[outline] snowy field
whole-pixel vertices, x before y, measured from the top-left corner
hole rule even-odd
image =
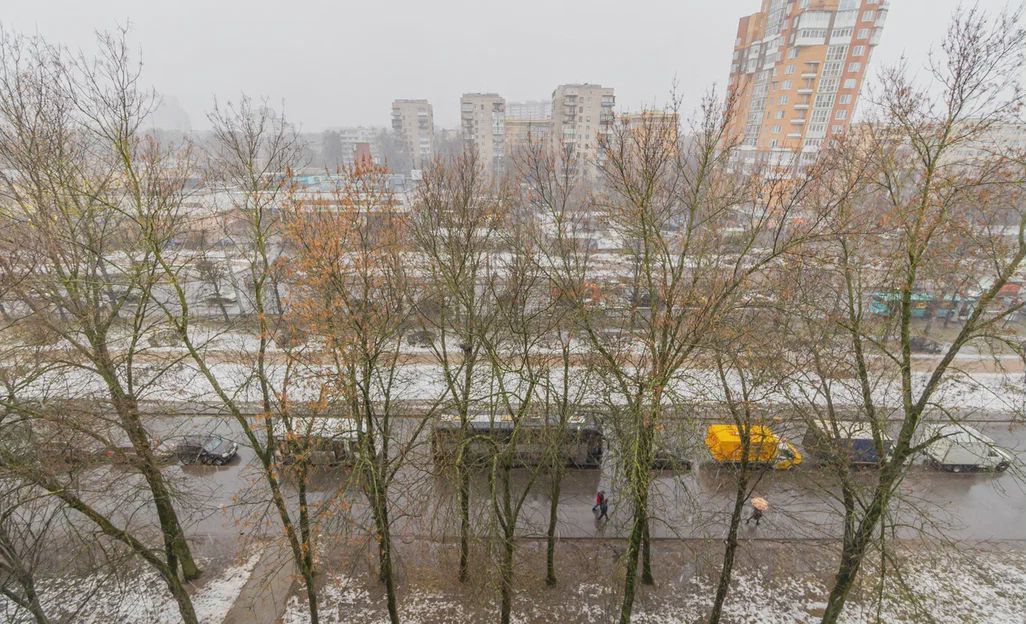
[[[1026,620],[1026,552],[992,550],[981,553],[949,555],[914,554],[900,572],[900,583],[894,570],[880,601],[874,584],[874,570],[864,573],[862,591],[850,600],[842,620],[845,624],[970,624],[1023,624]],[[176,624],[181,621],[175,603],[157,575],[145,569],[120,579],[100,574],[87,577],[65,577],[40,581],[43,607],[55,622],[90,624]],[[736,573],[722,622],[740,624],[811,624],[819,621],[828,589],[820,574],[780,575],[759,567]],[[568,582],[555,589],[521,589],[515,600],[513,623],[606,624],[619,609],[618,583]],[[496,616],[496,604],[480,597],[495,594],[489,587],[461,588],[453,582],[452,592],[419,588],[411,578],[399,592],[402,621],[409,624],[433,624],[490,621]],[[641,588],[633,620],[639,624],[692,624],[706,616],[715,587],[707,579],[682,577],[659,582],[657,591]],[[371,575],[328,573],[321,591],[320,620],[326,624],[386,624],[388,620],[382,596]],[[205,624],[221,623],[261,558],[259,551],[212,575],[192,594],[199,620]],[[304,600],[293,594],[282,618],[283,624],[308,624]],[[29,624],[32,620],[0,597],[0,621],[9,624]],[[479,602],[470,605],[453,593],[462,590]]]
[[[177,605],[160,576],[148,567],[125,574],[119,579],[104,572],[85,577],[63,577],[37,580],[37,588],[41,595],[41,607],[53,622],[72,622],[78,624],[178,624],[181,620]],[[260,557],[258,552],[231,566],[204,578],[202,586],[193,593],[193,604],[201,624],[219,624],[238,597]],[[0,622],[7,624],[30,624],[35,621],[26,613],[17,611],[12,603],[0,595]]]
[[[1019,552],[991,553],[942,559],[926,558],[905,567],[901,583],[889,584],[881,602],[875,599],[876,593],[868,590],[849,602],[842,620],[843,624],[926,624],[1023,624],[1026,620],[1026,554]],[[750,624],[818,624],[829,588],[814,577],[772,578],[763,571],[736,574],[723,616],[723,623]],[[579,583],[571,590],[551,590],[564,599],[555,604],[546,604],[522,593],[515,599],[513,622],[520,624],[555,622],[563,624],[604,624],[614,620],[619,606],[615,587],[592,583]],[[332,575],[322,592],[321,621],[327,624],[386,624],[388,620],[383,600],[371,598],[371,592],[350,576]],[[642,592],[636,605],[633,621],[639,624],[692,624],[707,616],[714,590],[713,584],[693,579],[672,588],[673,598],[650,600]],[[496,604],[486,606],[485,613],[472,609],[445,594],[413,590],[401,596],[400,609],[403,621],[409,624],[490,621],[497,616]],[[294,595],[283,618],[284,624],[306,624],[310,621],[301,600]]]

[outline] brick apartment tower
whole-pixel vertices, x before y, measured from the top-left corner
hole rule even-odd
[[[873,51],[879,41],[889,6],[889,0],[762,0],[761,11],[740,19],[730,72],[729,89],[735,95],[737,108],[727,135],[740,146],[739,158],[749,165],[761,163],[774,167],[788,167],[811,162],[824,141],[847,132]]]

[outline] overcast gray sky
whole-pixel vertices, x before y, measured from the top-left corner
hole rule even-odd
[[[242,92],[285,103],[288,116],[308,131],[339,125],[387,125],[393,98],[428,98],[434,106],[436,126],[456,127],[459,96],[467,91],[496,91],[510,100],[548,99],[557,83],[592,82],[615,87],[620,110],[663,103],[675,76],[689,108],[714,83],[722,88],[727,76],[738,17],[758,10],[760,0],[506,0],[386,0],[319,2],[249,0],[4,0],[0,20],[5,28],[40,35],[75,48],[92,46],[94,31],[130,21],[132,42],[141,50],[146,79],[161,92],[176,97],[189,114],[193,128],[206,127],[204,115],[216,98],[229,100]],[[872,66],[896,62],[903,53],[919,65],[940,36],[959,0],[891,0],[891,11]],[[1005,0],[980,0],[981,7],[999,11]]]

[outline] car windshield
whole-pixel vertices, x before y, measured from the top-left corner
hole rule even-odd
[[[221,439],[217,437],[210,437],[203,446],[203,450],[207,452],[212,452],[216,450],[222,443]]]

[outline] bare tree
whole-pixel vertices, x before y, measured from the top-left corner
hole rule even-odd
[[[226,211],[238,232],[231,252],[245,264],[245,276],[241,279],[255,320],[258,345],[254,353],[247,354],[259,404],[258,416],[252,420],[239,393],[217,375],[204,338],[191,331],[194,315],[186,284],[191,257],[167,249],[163,239],[151,236],[147,241],[160,266],[162,281],[171,288],[171,299],[159,302],[164,315],[188,353],[188,357],[242,431],[257,456],[273,509],[282,525],[292,559],[304,583],[312,623],[319,622],[317,595],[315,583],[316,567],[313,521],[307,494],[307,462],[300,462],[287,472],[276,454],[280,440],[274,429],[276,418],[285,424],[286,435],[295,436],[304,433],[293,428],[293,416],[288,398],[299,378],[300,358],[293,340],[294,329],[284,321],[285,306],[282,294],[285,272],[281,260],[284,242],[281,213],[297,200],[292,175],[301,157],[301,146],[290,123],[267,107],[244,97],[237,104],[218,109],[210,116],[215,136],[208,158],[208,178],[229,198]],[[293,505],[283,489],[282,474],[295,476],[298,500]],[[177,230],[185,227],[190,216],[180,211],[168,216]]]
[[[162,574],[186,621],[195,622],[195,613],[182,581],[200,576],[175,508],[173,490],[161,472],[151,437],[139,409],[139,399],[171,366],[146,367],[138,360],[145,349],[143,338],[154,329],[154,318],[150,295],[157,282],[153,254],[138,242],[144,237],[141,224],[180,202],[191,157],[187,146],[164,148],[138,130],[153,106],[153,96],[139,88],[139,68],[131,61],[123,35],[100,35],[98,57],[75,59],[41,40],[4,39],[0,99],[0,158],[10,166],[0,177],[5,221],[3,271],[17,278],[10,295],[27,311],[21,322],[42,327],[62,341],[49,355],[65,374],[92,380],[116,416],[112,423],[128,439],[132,453],[131,467],[143,478],[155,509],[164,546],[162,556],[152,552],[143,539],[107,516],[60,479],[44,470],[32,470],[22,475],[95,523],[105,534],[128,547]]]
[[[326,210],[300,203],[290,215],[289,239],[295,250],[295,318],[322,342],[330,364],[320,376],[325,390],[322,399],[338,405],[342,416],[355,424],[359,436],[356,447],[355,474],[370,507],[379,557],[379,580],[384,584],[390,622],[399,623],[392,529],[396,509],[390,494],[394,480],[433,414],[431,410],[417,422],[413,431],[401,443],[398,439],[396,401],[404,385],[401,348],[403,334],[414,313],[411,278],[406,268],[408,241],[405,230],[405,215],[387,186],[386,170],[358,165],[352,170],[343,170],[332,194],[333,207]]]
[[[469,416],[478,399],[475,388],[482,380],[483,337],[490,332],[495,317],[495,304],[487,285],[492,281],[494,269],[490,256],[498,240],[497,228],[507,200],[486,182],[484,172],[473,152],[467,152],[447,162],[439,160],[427,171],[415,197],[411,220],[411,233],[416,250],[423,256],[422,272],[425,291],[418,306],[422,325],[431,337],[431,354],[440,367],[446,391],[446,411],[456,414],[461,424],[461,436],[465,439],[469,434]],[[457,486],[457,504],[460,527],[460,554],[458,576],[461,582],[467,580],[471,529],[470,522],[470,477],[462,454],[458,454],[455,463]]]
[[[1021,70],[1024,37],[1018,14],[989,17],[973,8],[957,14],[930,68],[931,85],[917,85],[903,66],[885,73],[886,90],[874,105],[878,115],[857,134],[836,147],[835,168],[852,170],[843,160],[856,153],[866,171],[861,203],[841,203],[832,224],[832,241],[820,248],[821,267],[835,267],[836,303],[832,316],[854,367],[861,417],[872,430],[878,454],[885,458],[869,491],[844,489],[844,533],[838,570],[822,621],[837,622],[864,560],[874,544],[910,462],[919,451],[920,428],[928,409],[943,407],[941,391],[946,380],[956,373],[955,358],[967,344],[1009,340],[999,332],[1003,321],[1022,306],[999,304],[998,293],[1021,266],[1026,255],[1021,197],[1023,173],[1018,155],[1002,150],[973,150],[997,124],[1014,119],[1023,101],[1016,79]],[[913,339],[918,330],[912,313],[919,294],[931,291],[942,274],[948,281],[976,283],[979,295],[953,341],[920,383],[915,382],[912,363]],[[886,444],[888,411],[878,395],[880,386],[896,388],[900,403],[898,431],[889,449]],[[888,318],[873,311],[881,298],[893,305],[895,313]],[[1005,235],[1008,221],[1015,223],[1016,235]]]

